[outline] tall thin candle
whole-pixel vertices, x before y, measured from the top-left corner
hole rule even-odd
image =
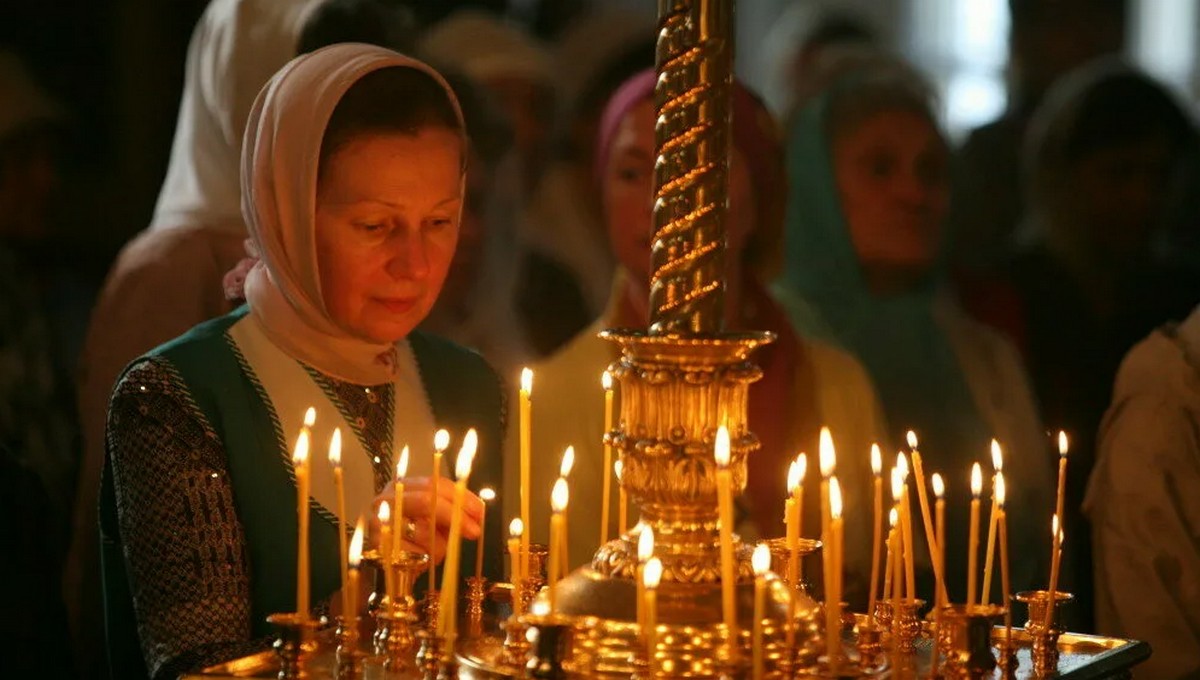
[[[804,532],[804,485],[807,475],[807,453],[801,452],[797,457],[795,462],[797,466],[799,474],[799,481],[792,495],[795,502],[795,520],[798,535],[802,537]],[[803,579],[804,569],[804,565],[802,560],[797,560],[797,583]]]
[[[455,470],[456,479],[445,563],[441,596],[439,623],[441,633],[446,639],[448,648],[453,650],[457,632],[457,592],[461,554],[461,533],[463,510],[468,481],[478,446],[478,439],[475,429],[469,429],[465,436],[456,459]]]
[[[618,491],[619,501],[618,505],[619,523],[618,522],[619,535],[623,536],[627,530],[627,495],[623,483],[623,461],[618,459],[613,464],[613,473],[618,483]]]
[[[482,572],[483,558],[485,550],[486,525],[488,508],[488,504],[496,499],[496,493],[491,487],[483,487],[479,493],[479,498],[483,501],[484,509],[480,525],[480,531],[477,543],[475,571],[475,578],[478,579],[482,578]]]
[[[310,484],[309,463],[310,434],[307,426],[300,431],[292,456],[293,466],[297,488],[297,510],[298,522],[296,604],[298,613],[306,619],[309,614],[309,514],[308,502]]]
[[[1055,539],[1055,553],[1052,557],[1052,568],[1047,596],[1044,623],[1044,628],[1050,628],[1053,619],[1054,605],[1057,599],[1057,590],[1059,575],[1059,563],[1064,535],[1059,514],[1055,514],[1052,519],[1052,533]]]
[[[1058,437],[1059,463],[1056,498],[1055,515],[1060,522],[1064,521],[1066,474],[1067,476],[1067,462],[1069,447],[1067,436],[1065,432],[1059,431]],[[1061,545],[1058,531],[1052,537],[1051,566],[1051,581],[1054,581],[1060,567],[1059,563],[1061,552]]]
[[[836,455],[830,431],[827,427],[822,427],[819,436],[819,464],[822,477],[820,485],[821,533],[821,538],[823,546],[822,555],[823,576],[825,587],[827,612],[832,608],[832,591],[830,579],[832,573],[831,552],[830,545],[831,535],[830,531],[831,519],[829,509],[829,479],[836,471]]]
[[[886,555],[881,598],[886,600],[891,598],[894,591],[893,577],[894,571],[895,547],[896,535],[895,526],[898,520],[898,512],[894,506],[889,513],[889,530],[887,538]]]
[[[519,403],[519,434],[520,514],[523,524],[527,529],[522,536],[522,552],[526,557],[530,556],[530,536],[531,532],[530,515],[531,483],[531,396],[533,381],[533,371],[527,367],[522,369],[520,376]]]
[[[941,474],[935,473],[930,477],[935,497],[935,535],[937,546],[935,561],[935,577],[937,581],[935,585],[933,614],[934,620],[935,640],[941,640],[940,624],[942,607],[947,603],[944,593],[945,587],[943,577],[945,565],[945,502],[944,497],[945,487]],[[939,650],[938,645],[934,645],[932,667],[937,668]]]
[[[1005,607],[1004,623],[1005,629],[1005,648],[1011,648],[1012,615],[1011,608],[1011,588],[1009,568],[1006,512],[1005,508],[1006,498],[1006,487],[1003,473],[997,473],[996,490],[999,516],[998,523],[1000,550],[1000,562],[1002,593],[1002,601]]]
[[[392,513],[389,502],[385,500],[380,503],[377,513],[377,517],[380,527],[378,551],[384,574],[385,593],[394,593],[393,576],[392,570],[386,567],[392,563],[391,546]]]
[[[514,618],[522,613],[523,607],[522,599],[520,595],[523,581],[522,571],[523,567],[522,553],[520,545],[521,537],[524,532],[522,520],[518,517],[512,520],[509,527],[508,549],[510,558],[510,578],[512,589],[512,608]]]
[[[613,409],[614,397],[612,381],[612,376],[607,370],[603,372],[601,381],[604,392],[604,428],[603,465],[604,475],[602,485],[602,499],[600,543],[604,546],[608,541],[610,516],[611,477],[608,473],[612,464],[612,447],[609,437],[613,427]]]
[[[771,556],[769,548],[765,543],[759,543],[754,549],[751,562],[755,578],[754,585],[754,598],[752,632],[752,674],[753,680],[761,680],[764,676],[763,621],[765,613],[766,576],[770,568]]]
[[[651,557],[644,568],[641,582],[645,591],[645,611],[643,625],[647,646],[647,656],[650,667],[649,677],[653,678],[657,676],[657,623],[658,619],[657,610],[657,592],[663,573],[663,566],[658,557]]]
[[[901,548],[900,544],[899,511],[897,507],[893,507],[889,515],[889,519],[891,526],[889,552],[889,575],[891,579],[891,588],[890,593],[892,620],[892,628],[893,640],[898,633],[900,617],[898,616],[902,585],[902,576],[899,574],[900,570],[901,558],[900,554]]]
[[[398,557],[402,549],[402,538],[404,533],[405,525],[403,498],[404,494],[404,479],[407,475],[410,458],[410,450],[407,445],[403,447],[395,468],[395,477],[393,483],[395,515],[392,552],[394,556]]]
[[[800,482],[800,469],[796,460],[789,464],[787,479],[787,496],[785,502],[785,508],[786,546],[788,551],[787,576],[788,583],[795,587],[799,586],[799,573],[798,569],[799,557],[799,531],[798,504],[795,496]]]
[[[989,525],[987,543],[985,551],[985,561],[983,583],[980,601],[983,605],[988,605],[990,600],[996,538],[998,526],[998,499],[996,489],[997,481],[1003,470],[1003,457],[999,443],[994,438],[991,442],[991,453],[994,470],[992,481],[992,502],[989,520]]]
[[[897,546],[896,544],[895,563],[893,569],[902,574],[904,569],[904,554],[906,547],[904,543],[902,500],[904,496],[904,482],[903,473],[897,465],[891,469],[891,495],[893,502],[893,510],[896,514],[897,520],[895,525]],[[903,575],[900,579],[892,585],[895,592],[900,593],[904,597]]]
[[[440,429],[435,433],[433,463],[429,496],[430,500],[429,531],[429,550],[430,554],[428,578],[428,593],[436,593],[437,588],[436,577],[436,566],[433,557],[433,547],[437,535],[436,522],[441,467],[445,450],[449,447],[450,439],[449,433],[444,429]]]
[[[719,523],[719,539],[721,563],[722,607],[724,621],[728,636],[730,657],[736,657],[738,648],[738,628],[736,618],[735,600],[736,572],[732,542],[733,522],[731,458],[731,445],[728,429],[722,424],[717,431],[714,446],[714,457],[716,465],[716,483],[718,495]]]
[[[551,510],[549,555],[550,565],[548,576],[549,583],[548,594],[548,600],[551,615],[556,612],[556,588],[562,555],[560,545],[563,540],[563,520],[562,516],[568,505],[569,499],[569,489],[565,479],[559,478],[553,486],[551,497]]]
[[[560,461],[560,478],[568,480],[575,462],[575,452],[573,446],[568,446],[564,451],[563,455]],[[569,547],[565,539],[560,546],[562,553],[559,578],[565,577],[570,568]],[[564,509],[563,514],[563,531],[564,537],[569,536],[569,510]]]
[[[834,586],[834,605],[829,623],[832,646],[827,648],[827,651],[835,678],[841,657],[841,618],[843,591],[843,546],[844,542],[843,499],[837,476],[830,478],[830,498],[831,532],[833,547],[832,559],[834,566],[833,578]]]
[[[348,590],[349,578],[349,567],[345,558],[348,554],[346,528],[346,519],[343,474],[341,456],[341,439],[340,428],[335,428],[330,441],[328,452],[328,459],[333,469],[335,491],[337,510],[337,530],[339,542],[339,560],[342,589],[342,606],[345,613],[349,615],[351,601]]]
[[[916,434],[911,430],[905,435],[911,451],[913,472],[915,476],[915,485],[917,489],[920,508],[931,561],[935,572],[935,583],[945,583],[939,572],[941,568],[934,557],[938,545],[932,521],[929,503],[925,487],[925,479],[923,467],[923,460],[918,445]]]
[[[654,555],[654,534],[652,528],[648,525],[643,525],[637,544],[637,554],[638,562],[635,575],[638,603],[644,602],[646,594],[642,576],[646,564]],[[644,611],[639,607],[639,625],[646,625],[644,617]]]
[[[359,571],[364,539],[364,527],[361,517],[357,524],[348,548],[347,559],[338,561],[346,562],[348,575],[346,583],[343,589],[345,600],[343,615],[343,621],[348,625],[352,626],[358,615],[358,605]]]
[[[977,572],[980,510],[980,496],[982,492],[982,472],[980,464],[977,462],[973,464],[971,475],[971,487],[972,499],[970,505],[970,515],[968,553],[968,579],[967,608],[975,606],[977,591]]]
[[[897,466],[900,470],[902,475],[901,496],[901,512],[902,530],[904,542],[906,586],[908,600],[916,599],[915,581],[915,537],[913,529],[911,501],[908,490],[909,466],[905,455],[901,452],[898,456]]]
[[[868,607],[867,612],[873,621],[879,577],[882,534],[882,459],[879,444],[872,444],[870,454],[871,466],[873,474],[873,527],[871,577],[868,593]]]

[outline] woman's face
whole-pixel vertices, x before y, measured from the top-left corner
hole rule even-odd
[[[936,259],[942,241],[949,196],[947,174],[948,152],[940,136],[927,118],[916,112],[886,111],[868,118],[855,128],[835,137],[832,148],[833,165],[841,207],[856,254],[866,271],[916,275],[926,272]]]
[[[430,311],[441,289],[456,248],[462,192],[462,145],[458,134],[442,127],[427,127],[413,135],[396,133],[364,134],[352,139],[326,159],[317,188],[316,231],[318,262],[324,305],[335,323],[353,334],[373,342],[390,343],[404,338]]]
[[[636,279],[648,285],[650,277],[650,265],[653,225],[652,221],[655,111],[651,100],[645,100],[631,109],[620,122],[613,137],[606,166],[603,171],[602,186],[605,218],[612,248],[620,264]],[[735,149],[730,167],[729,212],[727,223],[727,247],[731,254],[740,253],[753,229],[757,216],[750,177],[743,156]]]

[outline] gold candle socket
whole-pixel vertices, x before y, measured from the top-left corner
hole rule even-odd
[[[1064,629],[1061,619],[1063,607],[1075,598],[1071,593],[1055,591],[1053,604],[1049,600],[1049,592],[1044,590],[1022,592],[1015,595],[1015,599],[1027,605],[1029,617],[1024,627],[1032,640],[1031,656],[1034,673],[1040,675],[1054,673],[1057,669],[1059,657],[1058,640]],[[1051,626],[1045,627],[1047,605],[1053,607],[1049,620]]]
[[[416,632],[420,643],[415,659],[417,669],[424,680],[435,680],[440,672],[445,652],[445,639],[432,630],[427,629]]]
[[[335,641],[336,645],[336,680],[354,680],[362,677],[363,667],[363,661],[366,655],[359,647],[358,616],[347,617],[343,616],[336,619]]]
[[[899,612],[893,612],[892,627],[895,632],[895,637],[893,641],[893,649],[900,654],[912,654],[915,649],[915,642],[921,635],[923,631],[923,622],[919,614],[920,610],[926,602],[921,599],[903,599],[898,602]]]
[[[506,633],[500,658],[500,662],[512,670],[512,675],[523,676],[523,670],[528,660],[531,647],[527,637],[528,627],[520,617],[510,617],[500,625]]]
[[[810,580],[801,575],[798,585],[790,583],[787,577],[790,552],[785,537],[768,539],[765,543],[769,546],[771,557],[771,571],[778,575],[781,580],[794,588],[807,595],[812,596],[812,585]],[[823,548],[820,540],[815,539],[799,538],[798,543],[798,556],[801,562],[810,557],[819,554]],[[802,569],[801,574],[806,573]]]
[[[402,551],[391,564],[397,594],[394,602],[385,597],[381,599],[375,612],[376,620],[376,629],[373,640],[375,654],[382,657],[385,670],[398,672],[411,668],[416,647],[412,627],[418,621],[417,604],[413,597],[412,592],[417,579],[428,570],[429,555],[421,553]]]
[[[548,545],[531,543],[529,547],[529,553],[526,557],[525,566],[525,577],[520,584],[515,584],[516,596],[520,597],[522,612],[529,612],[534,599],[538,593],[546,585],[546,571],[548,560]]]
[[[279,613],[268,616],[267,621],[279,629],[279,635],[272,647],[279,659],[280,669],[277,676],[279,680],[305,680],[309,677],[308,667],[312,654],[315,650],[314,634],[317,623],[308,616],[296,613]]]
[[[997,664],[991,648],[991,635],[994,622],[1005,614],[1005,610],[1002,606],[979,605],[968,607],[964,605],[950,605],[942,608],[940,614],[937,647],[945,659],[942,669],[943,677],[958,680],[968,680],[973,678],[990,677]]]

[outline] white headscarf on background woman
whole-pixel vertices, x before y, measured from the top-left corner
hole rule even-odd
[[[442,87],[454,109],[460,127],[466,135],[461,111],[452,89],[438,73],[426,64],[383,48],[346,42],[294,59],[274,76],[258,97],[249,116],[242,155],[242,212],[253,242],[262,259],[250,270],[245,283],[246,300],[268,338],[288,355],[330,376],[365,386],[392,382],[396,367],[395,345],[373,342],[350,334],[332,319],[323,301],[316,248],[315,219],[319,155],[325,131],[334,109],[350,87],[366,74],[388,67],[412,68],[428,75]]]
[[[189,47],[184,89],[168,169],[149,228],[162,229],[200,224],[236,233],[244,233],[238,172],[245,124],[258,92],[271,76],[295,55],[300,33],[310,13],[320,4],[319,0],[212,0],[199,21]]]

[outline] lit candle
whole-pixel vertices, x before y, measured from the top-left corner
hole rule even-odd
[[[904,545],[906,585],[907,596],[909,600],[914,600],[916,596],[915,585],[915,538],[912,521],[911,504],[907,484],[909,468],[906,456],[901,452],[898,456],[897,466],[901,473],[902,479],[900,509],[901,523]]]
[[[444,574],[438,622],[441,634],[446,638],[448,649],[453,649],[457,631],[456,620],[458,575],[461,555],[461,532],[463,509],[467,485],[478,444],[478,438],[475,429],[469,429],[464,437],[456,460],[455,469],[456,482],[452,507],[450,528],[447,543],[447,554],[444,566]]]
[[[328,452],[328,458],[333,470],[338,519],[337,525],[339,544],[339,556],[344,556],[348,554],[346,530],[343,472],[341,462],[341,439],[340,428],[335,428],[330,441]],[[347,616],[351,610],[350,594],[347,590],[349,580],[348,567],[345,559],[340,558],[342,593],[342,607]]]
[[[732,534],[733,524],[732,489],[732,474],[730,469],[731,447],[728,429],[722,424],[717,431],[714,446],[720,525],[719,530],[722,583],[722,604],[723,616],[728,636],[731,657],[736,657],[738,648],[738,630],[736,618],[735,599],[736,573],[734,559]]]
[[[997,473],[996,492],[999,518],[998,519],[1000,550],[1002,596],[1005,608],[1004,620],[1006,649],[1011,646],[1012,617],[1011,606],[1011,587],[1009,569],[1006,513],[1005,509],[1006,495],[1006,487],[1003,473]]]
[[[639,604],[645,601],[646,597],[643,581],[643,571],[647,562],[654,556],[654,536],[652,528],[644,524],[638,539],[637,550],[638,563],[636,568],[635,579],[637,587],[637,596]],[[643,611],[639,608],[639,625],[646,625]]]
[[[994,468],[992,498],[992,504],[990,513],[987,543],[985,551],[985,560],[983,586],[980,601],[983,605],[988,605],[990,601],[990,594],[994,560],[994,552],[998,523],[998,503],[996,489],[997,480],[1003,469],[1003,462],[1001,449],[999,444],[994,438],[991,442],[991,454]]]
[[[392,553],[397,559],[402,549],[402,539],[405,527],[403,498],[404,494],[404,479],[407,475],[410,457],[409,447],[407,445],[403,447],[395,468],[395,476],[393,484],[395,514]]]
[[[659,587],[663,571],[662,563],[656,556],[647,561],[642,576],[642,583],[645,593],[645,614],[643,631],[646,637],[648,660],[650,665],[649,674],[651,678],[656,677],[657,663],[656,657],[657,645],[657,588]]]
[[[560,461],[560,478],[568,480],[575,461],[575,454],[573,446],[567,446]],[[561,574],[559,574],[559,579],[565,577],[570,568],[569,545],[565,539],[559,548],[562,550],[562,558],[560,564]],[[563,531],[564,537],[569,535],[569,511],[564,508],[563,515]]]
[[[388,566],[392,563],[391,554],[391,524],[392,514],[389,502],[385,500],[380,503],[377,515],[380,526],[380,533],[378,549],[380,560],[383,566],[385,593],[394,593],[392,571]]]
[[[627,530],[627,496],[626,491],[623,485],[623,460],[616,460],[613,464],[613,472],[618,484],[619,506],[618,510],[619,518],[619,535],[623,536]]]
[[[971,475],[971,488],[972,498],[970,506],[970,515],[968,552],[968,581],[967,604],[968,608],[975,606],[977,590],[977,573],[980,508],[980,496],[982,492],[982,473],[980,464],[977,462],[973,464]]]
[[[897,525],[899,521],[899,510],[895,506],[890,510],[889,517],[890,530],[887,562],[885,572],[885,596],[889,597],[891,602],[893,637],[898,629],[899,617],[895,615],[899,610],[899,604],[901,584],[901,579],[896,576],[896,567],[900,562],[899,552],[900,548],[899,543],[900,539]]]
[[[799,553],[799,531],[798,504],[795,496],[799,485],[801,472],[797,461],[793,461],[789,464],[787,479],[787,496],[785,503],[786,546],[788,550],[787,578],[789,583],[794,587],[799,587],[798,573]]]
[[[882,530],[882,460],[880,447],[876,444],[872,444],[870,456],[874,483],[874,504],[871,578],[868,595],[869,599],[867,612],[873,623],[878,583],[881,552]]]
[[[305,425],[298,436],[293,452],[292,458],[297,490],[298,537],[297,550],[297,593],[296,597],[297,611],[301,616],[307,618],[309,611],[309,516],[308,503],[310,483],[309,468],[309,458],[310,436],[308,428],[311,424],[306,414]],[[316,413],[310,408],[307,413]]]
[[[834,566],[834,593],[833,598],[834,604],[829,621],[831,646],[826,648],[835,678],[841,655],[841,614],[843,590],[842,586],[844,530],[843,521],[843,498],[837,478],[833,476],[830,480],[830,503],[832,547],[832,559]]]
[[[607,370],[603,372],[601,381],[604,392],[604,430],[605,438],[603,450],[603,468],[605,472],[603,480],[600,541],[601,545],[607,544],[610,516],[611,477],[607,474],[612,464],[612,447],[608,435],[612,432],[613,422],[613,405],[614,395],[611,375]]]
[[[1061,524],[1060,516],[1056,513],[1052,519],[1052,534],[1054,538],[1055,552],[1052,556],[1052,569],[1050,579],[1044,620],[1043,625],[1046,630],[1052,625],[1054,606],[1056,599],[1062,545],[1064,538],[1064,534]]]
[[[830,431],[827,427],[822,427],[819,436],[819,465],[822,478],[820,485],[820,502],[822,518],[821,528],[823,577],[824,581],[826,598],[826,612],[831,611],[833,606],[832,599],[832,584],[830,580],[833,572],[833,565],[831,559],[831,519],[829,509],[829,479],[834,474],[836,467],[836,455]]]
[[[440,473],[445,450],[449,447],[450,441],[449,433],[444,429],[440,429],[435,433],[433,463],[429,496],[430,500],[429,531],[429,550],[430,554],[428,580],[429,584],[428,593],[436,593],[436,566],[433,557],[433,549],[437,533],[436,524],[436,514],[438,502],[438,488],[440,481]]]
[[[802,452],[797,457],[795,461],[798,469],[799,475],[798,483],[792,497],[795,501],[795,521],[798,535],[803,537],[804,527],[804,485],[807,475],[807,454]],[[803,579],[804,565],[802,560],[797,560],[796,577],[796,585]]]
[[[522,520],[518,517],[512,520],[509,527],[508,549],[511,563],[510,570],[510,577],[512,588],[512,608],[514,618],[522,613],[522,603],[520,595],[521,584],[523,584],[521,550],[520,543],[524,529]]]
[[[1064,509],[1066,477],[1067,469],[1068,441],[1065,432],[1059,431],[1058,436],[1059,464],[1055,514],[1059,519],[1060,524],[1065,520]],[[1051,580],[1054,581],[1060,567],[1059,563],[1061,552],[1061,546],[1058,531],[1052,537],[1051,568]]]
[[[752,672],[754,680],[760,680],[764,677],[763,648],[763,621],[765,614],[766,575],[769,571],[771,559],[769,547],[764,543],[759,543],[754,549],[751,562],[755,578],[754,585],[754,600],[752,634]]]
[[[480,531],[477,543],[475,574],[476,579],[482,578],[482,572],[483,558],[485,546],[485,536],[488,504],[496,498],[496,493],[491,487],[483,487],[479,493],[479,498],[484,502],[484,510],[480,524]]]
[[[553,486],[551,497],[551,509],[549,557],[550,563],[548,597],[551,615],[556,612],[556,586],[560,570],[561,552],[560,543],[564,540],[563,533],[563,520],[562,516],[568,505],[569,497],[569,489],[565,479],[559,478]]]
[[[531,475],[531,395],[533,380],[533,371],[527,367],[522,369],[520,376],[519,405],[520,506],[522,523],[527,527],[533,527],[530,523]],[[525,556],[530,555],[530,530],[522,534],[522,551]]]
[[[890,490],[893,503],[893,511],[898,519],[894,525],[896,536],[896,543],[895,562],[892,569],[901,576],[893,585],[893,591],[903,597],[904,546],[904,541],[901,504],[903,496],[904,481],[902,472],[898,466],[894,466],[891,470]]]
[[[935,573],[935,583],[943,583],[939,571],[941,567],[936,563],[935,554],[938,545],[934,529],[926,491],[922,457],[919,450],[917,438],[914,431],[909,430],[906,437],[911,451],[913,472],[915,476],[915,484],[918,494],[918,499],[930,557]]]
[[[344,589],[344,603],[343,620],[346,625],[353,627],[358,615],[358,605],[359,573],[364,537],[364,526],[360,517],[349,545],[347,558],[348,566],[348,575],[346,585]]]
[[[947,601],[944,595],[945,586],[943,578],[945,563],[945,502],[944,498],[945,488],[944,482],[940,474],[935,473],[930,477],[935,497],[935,512],[936,518],[935,533],[937,548],[935,560],[935,577],[937,581],[935,588],[933,613],[934,617],[935,640],[940,639],[940,624],[941,610]],[[933,647],[934,658],[931,666],[936,669],[938,658],[938,644]]]

